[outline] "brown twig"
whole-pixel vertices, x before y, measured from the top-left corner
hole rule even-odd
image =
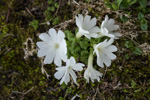
[[[79,3],[78,3],[74,0],[73,1],[75,4],[79,5]]]
[[[45,73],[47,77],[47,79],[51,76],[48,74],[44,68],[44,63],[42,58],[41,61],[41,70],[43,75]]]
[[[7,23],[9,16],[10,12],[9,9],[7,13],[6,21]]]
[[[13,91],[12,91],[11,96],[12,100],[13,99],[15,98],[12,96],[14,94],[21,94],[21,99],[19,100],[23,100],[24,99],[24,95],[25,95],[34,89],[34,87],[32,87],[32,88],[25,92]]]
[[[30,15],[34,17],[34,16],[27,7],[25,7],[27,11]]]
[[[59,0],[59,5],[55,13],[55,17],[56,16],[60,7],[61,1],[62,0]]]
[[[105,78],[105,76],[107,72],[107,67],[106,67],[103,77],[103,81]]]
[[[34,87],[33,87],[24,93],[23,94],[20,100],[23,100],[24,99],[24,95],[25,95],[34,89]]]

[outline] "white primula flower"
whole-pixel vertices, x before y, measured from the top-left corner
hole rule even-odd
[[[100,82],[100,76],[101,78],[103,74],[93,68],[93,55],[91,54],[88,59],[88,67],[84,73],[84,78],[85,78],[87,83],[89,83],[89,78],[91,78],[91,80],[93,83],[96,78],[98,82],[99,80]]]
[[[66,61],[66,66],[63,66],[55,69],[58,70],[54,75],[56,79],[60,80],[61,79],[60,83],[61,85],[64,81],[66,85],[67,83],[68,85],[68,83],[70,80],[70,74],[72,78],[77,85],[77,80],[76,82],[77,77],[74,71],[74,70],[77,71],[81,71],[84,69],[82,67],[85,65],[81,63],[76,63],[75,59],[73,58],[75,57],[72,57]]]
[[[113,43],[114,39],[112,37],[107,43],[107,39],[100,43],[96,45],[94,45],[94,52],[92,53],[96,53],[97,57],[97,62],[98,66],[102,67],[103,69],[104,65],[103,63],[105,63],[105,64],[108,68],[111,64],[111,60],[115,59],[116,57],[117,56],[112,53],[116,51],[117,51],[117,47],[113,45],[110,45]]]
[[[79,30],[76,35],[77,38],[79,38],[84,35],[85,36],[89,39],[92,37],[95,38],[97,38],[98,34],[96,33],[100,31],[100,30],[96,25],[95,27],[96,23],[96,20],[97,22],[96,18],[92,18],[91,20],[91,16],[87,15],[83,18],[83,15],[79,14],[78,13],[78,18],[76,15],[76,25],[78,26]]]
[[[102,23],[101,26],[100,35],[99,33],[100,37],[103,36],[107,36],[111,38],[117,39],[122,36],[119,32],[114,32],[119,29],[119,25],[114,25],[115,23],[114,19],[109,19],[107,15],[106,14],[105,19]]]
[[[61,31],[59,30],[57,34],[56,31],[56,30],[52,28],[50,29],[49,30],[48,34],[44,33],[40,34],[39,37],[39,38],[44,41],[40,42],[37,42],[37,46],[40,48],[38,52],[38,57],[41,57],[46,56],[44,60],[44,64],[51,64],[53,61],[54,59],[54,63],[58,66],[61,66],[62,62],[61,60],[66,61],[67,59],[67,47],[66,42],[64,38],[65,38],[65,34]]]

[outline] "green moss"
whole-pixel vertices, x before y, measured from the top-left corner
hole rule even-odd
[[[80,8],[72,4],[70,5],[65,4],[61,5],[56,15],[56,12],[59,6],[59,2],[51,0],[46,1],[36,0],[27,1],[9,0],[3,0],[3,3],[0,2],[0,4],[4,4],[8,6],[0,5],[1,14],[0,19],[0,45],[1,49],[0,54],[0,98],[6,99],[10,99],[10,95],[11,95],[13,91],[25,92],[34,87],[29,93],[25,94],[24,98],[27,99],[41,100],[58,99],[65,100],[63,99],[69,100],[76,94],[80,95],[80,99],[93,99],[94,94],[96,99],[104,99],[108,100],[115,99],[113,100],[136,99],[143,99],[148,100],[150,97],[149,79],[150,75],[150,55],[141,55],[136,55],[136,53],[140,54],[139,53],[139,48],[135,54],[128,47],[132,47],[136,45],[132,42],[132,45],[128,45],[123,41],[129,41],[124,36],[121,40],[116,40],[119,48],[123,48],[122,53],[116,53],[117,59],[113,61],[111,66],[107,70],[105,77],[102,78],[100,82],[95,81],[95,83],[86,83],[86,80],[83,78],[84,72],[76,73],[79,76],[77,80],[79,87],[71,83],[71,82],[67,85],[63,84],[59,86],[59,80],[56,80],[53,75],[56,72],[54,64],[48,65],[44,65],[44,67],[51,76],[49,80],[45,75],[41,73],[41,65],[40,58],[38,58],[36,52],[26,60],[24,58],[25,53],[23,49],[26,47],[23,44],[29,37],[33,39],[34,45],[36,50],[36,42],[40,40],[37,35],[40,33],[47,31],[51,27],[57,25],[61,22],[71,19],[75,16],[72,15],[85,9],[84,6]],[[105,39],[93,39],[89,40],[83,37],[81,40],[74,39],[75,35],[77,31],[75,23],[71,23],[65,30],[66,37],[68,48],[68,57],[73,56],[77,59],[75,60],[83,62],[87,65],[87,59],[89,55],[88,47],[93,53],[93,44],[97,44]],[[89,12],[87,14],[95,16],[101,20],[103,16],[109,13],[101,12],[90,6],[88,8]],[[150,34],[140,33],[136,40],[137,43],[141,44],[145,42],[149,43],[150,39]],[[96,58],[95,56],[94,67],[95,68],[104,74],[106,68],[102,69],[96,66]],[[53,26],[42,25],[39,23],[43,23],[45,20],[50,22]],[[21,98],[21,94],[12,94],[15,95],[14,99]],[[122,85],[115,89],[114,88],[120,80]],[[32,27],[28,25],[35,19],[39,21],[34,23],[33,23]],[[114,13],[110,14],[113,19],[117,17]],[[137,15],[136,11],[130,15]],[[88,0],[88,5],[92,4]],[[93,5],[99,6],[93,2]],[[82,40],[87,41],[82,43]],[[98,19],[98,26],[100,22]],[[8,16],[8,20],[6,21],[7,16]],[[7,14],[9,9],[9,15]],[[83,57],[79,57],[80,54]],[[27,7],[29,11],[26,10]],[[120,19],[120,16],[117,18]],[[96,95],[97,89],[98,91]],[[29,10],[31,13],[30,15]]]

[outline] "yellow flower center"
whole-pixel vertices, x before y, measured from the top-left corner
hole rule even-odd
[[[71,70],[73,68],[70,66],[68,66],[68,70]]]
[[[55,46],[56,50],[59,46],[59,44],[56,43]]]

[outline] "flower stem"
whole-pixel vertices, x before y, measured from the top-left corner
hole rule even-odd
[[[76,34],[76,38],[78,38],[78,39],[84,34],[78,33]]]
[[[88,59],[88,66],[91,67],[93,66],[93,54],[90,54],[90,55]]]

